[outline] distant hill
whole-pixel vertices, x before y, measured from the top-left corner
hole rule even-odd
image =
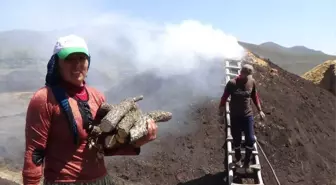
[[[53,47],[55,40],[46,32],[41,32],[25,30],[14,30],[8,31],[0,32],[0,59],[15,59],[30,58],[39,59],[47,57],[51,54],[52,49],[49,49]]]
[[[336,56],[326,54],[321,51],[314,50],[303,46],[285,47],[275,43],[271,42],[266,42],[259,45],[243,42],[239,42],[240,45],[246,49],[262,57],[271,59],[274,63],[278,65],[284,69],[297,75],[301,75],[318,65],[328,60],[332,60],[336,59]]]

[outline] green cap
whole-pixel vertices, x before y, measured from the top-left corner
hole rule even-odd
[[[83,53],[89,56],[88,48],[86,43],[83,38],[79,37],[75,35],[70,35],[63,37],[59,38],[54,48],[54,54],[57,54],[60,59],[64,59],[73,53]]]
[[[88,57],[89,55],[88,51],[84,48],[76,47],[72,47],[70,48],[64,48],[60,50],[57,54],[59,58],[64,60],[66,57],[73,53],[83,53],[87,55]]]

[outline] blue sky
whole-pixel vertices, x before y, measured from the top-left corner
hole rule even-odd
[[[75,0],[68,2],[65,0],[53,1],[31,0],[33,1],[13,0],[2,0],[0,3],[1,10],[0,15],[0,30],[23,29],[48,30],[57,29],[69,26],[75,23],[83,24],[87,19],[105,14],[119,14],[131,16],[138,19],[160,23],[179,23],[184,20],[189,19],[197,20],[205,24],[210,24],[215,28],[220,29],[225,33],[233,35],[240,40],[257,44],[268,41],[272,41],[285,46],[302,45],[332,54],[336,54],[336,0],[272,0],[257,0],[253,1],[245,0],[211,0],[207,1],[203,0],[111,0],[82,0],[84,1]]]

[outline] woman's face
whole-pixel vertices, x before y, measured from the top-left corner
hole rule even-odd
[[[83,83],[85,78],[88,71],[88,57],[86,54],[82,53],[73,53],[63,60],[61,58],[59,61],[60,74],[64,80],[72,84],[77,86],[81,86]]]

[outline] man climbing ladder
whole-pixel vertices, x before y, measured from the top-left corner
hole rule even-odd
[[[251,99],[257,107],[261,119],[265,119],[265,115],[262,110],[261,107],[256,87],[256,83],[252,76],[253,72],[253,68],[250,64],[245,64],[242,68],[239,76],[227,82],[219,107],[219,116],[223,116],[227,99],[231,96],[231,100],[229,105],[230,111],[231,129],[233,140],[233,145],[235,152],[235,162],[237,166],[241,166],[241,146],[242,132],[244,132],[245,138],[245,152],[244,167],[248,169],[253,149],[253,146],[255,142],[254,133],[254,122],[253,115]]]

